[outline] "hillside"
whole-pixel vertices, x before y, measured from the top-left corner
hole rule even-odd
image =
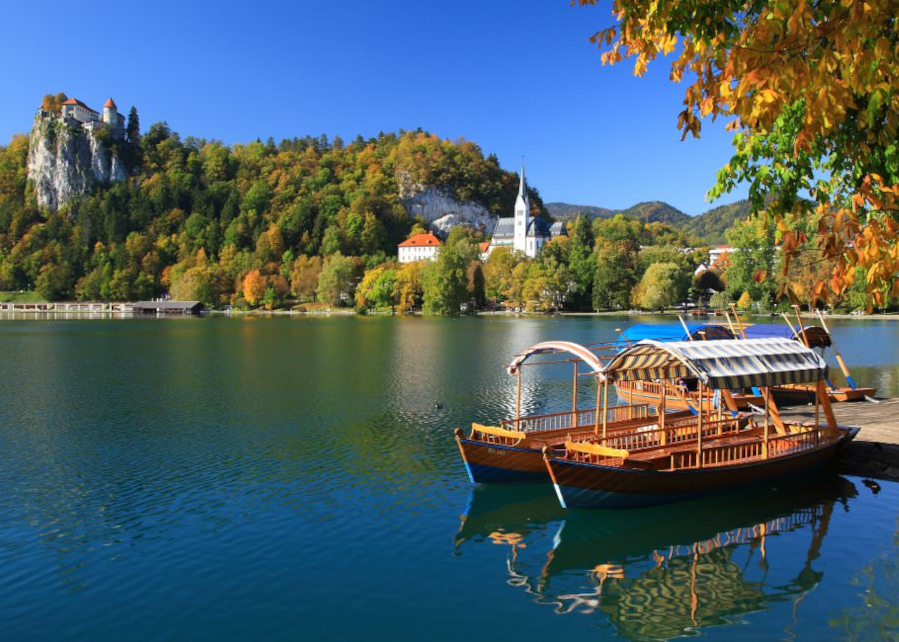
[[[714,245],[727,243],[725,233],[735,222],[744,219],[752,214],[751,204],[746,198],[731,204],[719,206],[687,220],[679,227],[685,232],[703,243]]]
[[[617,211],[601,207],[585,205],[577,205],[561,202],[545,203],[546,208],[551,216],[556,220],[564,221],[575,219],[579,214],[583,214],[592,220],[598,218],[607,218],[614,215]]]
[[[621,211],[621,214],[632,217],[647,223],[656,222],[661,222],[669,224],[678,228],[690,219],[689,215],[666,203],[657,201],[651,201],[649,202],[641,202],[625,210]]]
[[[30,136],[17,136],[0,149],[0,291],[37,290],[45,299],[138,300],[169,293],[180,299],[198,299],[209,305],[223,305],[241,297],[240,281],[252,273],[278,294],[298,268],[339,254],[352,257],[357,268],[380,263],[396,255],[396,246],[417,226],[476,218],[486,222],[513,212],[519,177],[500,168],[497,159],[470,142],[455,143],[421,131],[389,133],[350,142],[321,136],[233,145],[181,136],[161,122],[142,132],[134,109],[134,129],[121,140],[113,140],[92,131],[86,144],[128,160],[126,170],[116,181],[73,182],[92,169],[94,156],[79,153],[70,140],[85,138],[80,128],[54,115],[65,96],[47,97]],[[536,190],[529,190],[532,215],[546,216],[545,208]],[[65,196],[39,203],[35,192],[48,187]],[[72,171],[60,172],[62,164],[72,165]]]

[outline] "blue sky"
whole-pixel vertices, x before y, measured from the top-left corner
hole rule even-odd
[[[0,83],[0,142],[28,129],[43,94],[63,91],[98,109],[110,95],[122,111],[137,105],[143,128],[163,119],[181,134],[233,142],[337,133],[345,139],[419,127],[453,140],[462,137],[477,142],[486,153],[496,153],[504,167],[516,170],[521,156],[526,156],[528,178],[545,199],[621,209],[642,200],[663,200],[693,215],[711,207],[704,199],[718,168],[731,158],[730,136],[721,125],[705,124],[702,139],[682,141],[675,125],[685,87],[668,82],[666,62],[654,65],[643,79],[634,78],[631,63],[603,68],[589,35],[612,20],[609,1],[591,8],[572,8],[568,0],[523,0],[507,3],[461,0],[442,3],[408,0],[322,2],[258,0],[244,3],[212,2],[97,3],[73,11],[73,4],[45,0],[39,3],[6,2],[0,9]],[[744,197],[744,190],[721,198],[714,206]]]

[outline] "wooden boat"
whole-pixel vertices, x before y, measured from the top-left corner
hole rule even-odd
[[[603,367],[597,355],[584,346],[569,342],[544,342],[531,347],[515,357],[508,369],[510,373],[518,376],[518,389],[516,403],[516,417],[501,421],[499,426],[489,426],[473,423],[469,435],[457,428],[455,432],[457,442],[472,483],[514,483],[549,482],[549,477],[543,458],[543,449],[563,448],[567,440],[588,441],[598,435],[600,426],[604,424],[607,433],[618,435],[621,431],[656,428],[660,420],[654,406],[644,403],[608,407],[607,399],[602,404],[598,394],[595,408],[577,409],[577,384],[579,376],[596,376]],[[531,416],[520,416],[521,371],[527,365],[545,365],[571,362],[574,367],[573,402],[571,411]],[[535,355],[560,355],[571,357],[562,361],[524,363]],[[679,412],[664,419],[688,417],[690,412]],[[589,373],[578,373],[579,363],[587,364]]]
[[[730,418],[714,419],[704,411],[687,421],[634,435],[605,435],[589,442],[566,441],[564,452],[545,451],[545,462],[563,507],[625,508],[666,503],[721,492],[803,472],[825,465],[857,434],[858,428],[837,427],[825,388],[827,365],[817,353],[795,341],[782,339],[749,339],[742,341],[669,342],[645,341],[627,347],[602,369],[606,382],[629,380],[675,380],[692,374],[700,381],[699,400],[716,390],[756,387],[761,389],[765,400],[765,416],[742,424]],[[809,425],[783,422],[771,398],[770,388],[793,383],[814,383],[817,392],[815,422]],[[820,423],[819,407],[824,412],[825,424]]]
[[[823,317],[819,314],[820,326],[799,324],[795,327],[784,313],[787,325],[773,324],[756,324],[744,327],[740,324],[740,332],[744,338],[759,338],[782,337],[798,341],[812,349],[819,349],[823,358],[827,348],[833,348],[836,359],[847,382],[848,386],[836,386],[827,378],[827,393],[831,402],[861,401],[868,397],[873,397],[877,391],[877,387],[860,387],[856,385],[841,354],[833,341]],[[813,402],[815,395],[815,386],[808,384],[792,384],[775,387],[773,393],[779,402],[787,404],[801,404]],[[797,320],[801,320],[797,313]]]

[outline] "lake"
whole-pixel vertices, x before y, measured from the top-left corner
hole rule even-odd
[[[564,511],[548,487],[472,487],[460,459],[452,429],[474,421],[494,422],[515,412],[515,381],[502,368],[517,351],[541,340],[606,341],[638,318],[212,318],[0,321],[0,516],[0,601],[4,639],[422,639],[560,639],[563,635],[649,640],[696,634],[715,639],[880,639],[899,636],[899,485],[883,482],[873,489],[857,478],[825,473],[805,481],[673,506],[631,511]],[[881,395],[899,395],[899,324],[875,320],[832,321],[832,331],[859,384],[877,385]],[[523,381],[522,412],[561,411],[570,405],[571,366],[531,369]],[[579,404],[592,405],[596,387],[583,381]]]

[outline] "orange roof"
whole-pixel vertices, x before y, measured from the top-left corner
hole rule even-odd
[[[490,242],[486,241],[478,244],[479,246],[480,252],[483,253],[487,252],[490,246]]]
[[[411,237],[398,245],[398,247],[417,247],[440,246],[440,242],[437,237],[430,233],[426,233],[422,234],[418,234]]]
[[[112,98],[111,97],[104,103],[103,107],[105,108],[109,107],[118,109]]]
[[[70,98],[62,103],[64,105],[77,105],[89,110],[94,111],[81,101],[74,98]]]

